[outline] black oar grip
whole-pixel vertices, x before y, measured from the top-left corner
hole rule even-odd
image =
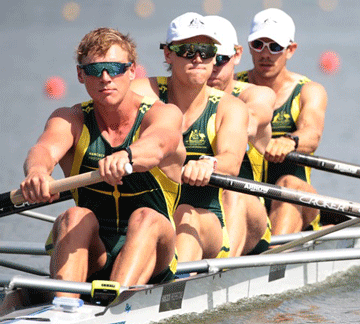
[[[12,204],[10,197],[10,192],[5,192],[7,193],[0,194],[0,211],[3,208],[7,207]]]

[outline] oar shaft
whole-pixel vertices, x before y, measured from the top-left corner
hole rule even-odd
[[[177,274],[196,272],[205,272],[218,271],[222,269],[228,269],[267,266],[276,265],[282,265],[317,262],[334,261],[360,259],[360,249],[353,248],[353,249],[320,250],[301,252],[282,253],[266,255],[245,256],[228,258],[212,259],[207,259],[191,262],[183,262],[178,264],[177,269]]]
[[[317,169],[330,172],[344,175],[353,177],[360,178],[360,166],[358,165],[348,163],[322,157],[307,154],[298,152],[291,152],[286,156],[286,160],[293,162],[300,165],[307,166]]]
[[[15,213],[19,213],[24,211],[33,209],[49,205],[49,203],[40,203],[30,204],[26,202],[19,204],[13,204],[10,199],[10,192],[3,194],[0,195],[0,217],[10,215]],[[72,195],[70,191],[66,191],[61,193],[60,194],[60,198],[52,203],[52,204],[68,200],[72,198]]]
[[[305,237],[300,238],[282,245],[264,252],[261,254],[270,254],[279,253],[290,249],[304,244],[310,241],[321,238],[321,237],[334,232],[345,228],[351,226],[355,225],[360,223],[360,218],[354,218],[342,223],[338,224],[334,226],[331,226],[319,231],[315,231],[315,232]]]
[[[353,202],[335,198],[309,193],[274,185],[254,181],[237,177],[217,174],[213,173],[211,176],[209,184],[213,186],[248,194],[282,201],[320,209],[335,211],[340,214],[349,215],[360,217],[360,204]]]

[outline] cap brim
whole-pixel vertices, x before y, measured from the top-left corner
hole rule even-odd
[[[290,43],[290,39],[286,37],[281,37],[281,32],[280,34],[278,30],[272,29],[268,29],[264,30],[260,30],[249,35],[248,40],[248,42],[252,42],[254,40],[262,38],[269,38],[283,47],[287,47]]]
[[[180,41],[194,37],[199,36],[205,36],[211,38],[215,44],[221,45],[220,41],[219,41],[211,35],[205,33],[197,34],[199,33],[196,33],[192,34],[188,34],[186,38],[182,37],[176,37],[172,38],[172,39],[169,43],[173,41]]]

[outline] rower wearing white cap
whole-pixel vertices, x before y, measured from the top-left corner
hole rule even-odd
[[[284,160],[287,154],[294,150],[306,153],[313,153],[318,146],[323,132],[325,114],[327,103],[327,95],[323,86],[318,83],[312,81],[303,75],[290,71],[286,67],[287,62],[294,54],[297,48],[295,40],[295,25],[291,17],[280,9],[271,8],[262,11],[255,15],[248,40],[254,66],[252,70],[242,72],[237,74],[237,79],[258,85],[267,86],[274,90],[276,95],[275,110],[272,122],[272,137],[265,151],[265,158],[268,162],[265,171],[265,180],[269,183],[313,193],[317,191],[310,185],[310,169],[292,164]],[[311,226],[313,230],[319,228],[319,210],[273,200],[270,207],[270,217],[272,224],[272,233],[276,235],[301,231]]]
[[[209,85],[233,95],[245,102],[250,111],[249,130],[249,141],[246,153],[241,168],[239,176],[250,180],[261,181],[263,174],[263,156],[266,147],[271,137],[271,122],[275,100],[274,91],[267,87],[258,86],[243,82],[234,80],[235,67],[240,63],[243,47],[239,45],[236,31],[231,22],[221,16],[207,16],[206,20],[216,27],[216,33],[221,44],[217,46],[218,50],[212,74],[208,81]],[[260,253],[267,249],[270,239],[270,225],[264,205],[257,197],[231,191],[224,191],[224,204],[231,248],[231,256]]]
[[[248,139],[247,133],[248,125],[248,110],[245,104],[236,98],[222,91],[207,86],[207,82],[212,72],[217,49],[215,45],[219,41],[211,25],[207,23],[203,16],[190,12],[173,19],[168,29],[166,42],[160,46],[164,51],[165,59],[171,71],[171,77],[158,77],[132,80],[132,90],[177,105],[183,113],[183,140],[187,151],[187,155],[182,178],[183,183],[179,205],[174,215],[177,236],[176,243],[180,262],[196,260],[203,258],[228,257],[230,248],[224,215],[222,199],[222,189],[208,186],[210,175],[215,171],[223,174],[238,175],[241,163],[245,152]]]

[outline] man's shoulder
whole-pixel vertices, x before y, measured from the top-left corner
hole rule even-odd
[[[221,91],[222,93],[221,99],[219,103],[219,110],[224,112],[226,114],[231,114],[232,109],[237,109],[241,108],[242,109],[246,109],[246,106],[244,102],[241,98],[233,96],[233,95]]]
[[[155,77],[150,77],[148,78],[138,78],[131,81],[130,89],[134,92],[143,96],[155,97],[158,98],[158,93],[157,78]]]
[[[61,107],[54,110],[50,117],[71,117],[76,119],[78,117],[82,117],[83,104],[79,103],[71,107]]]

